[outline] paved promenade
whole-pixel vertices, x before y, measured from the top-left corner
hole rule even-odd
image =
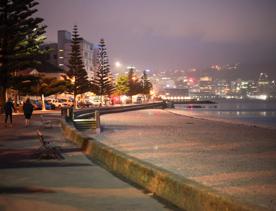
[[[47,129],[42,127],[39,116],[35,115],[32,120],[31,127],[27,128],[24,127],[24,120],[22,115],[15,115],[13,128],[4,128],[3,123],[3,116],[0,116],[0,199],[0,210],[13,210],[27,211],[34,210],[39,211],[44,210],[50,211],[96,210],[146,210],[150,211],[155,210],[172,210],[172,208],[165,205],[156,200],[150,193],[146,193],[122,181],[86,158],[80,151],[80,149],[68,142],[62,137],[58,123],[59,113],[45,114],[45,119],[51,119],[54,124],[54,128]],[[52,140],[56,145],[61,146],[64,160],[44,159],[39,160],[32,157],[35,150],[40,146],[38,138],[36,136],[36,129],[40,127],[47,140]]]
[[[104,128],[103,132],[97,138],[107,144],[138,158],[149,162],[161,167],[199,182],[215,189],[219,191],[254,204],[255,203],[276,210],[276,130],[267,129],[250,126],[232,124],[214,121],[199,119],[178,115],[165,110],[153,109],[103,115],[101,118],[101,123]]]

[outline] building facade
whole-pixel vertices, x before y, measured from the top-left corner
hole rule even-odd
[[[52,64],[57,66],[65,71],[65,72],[69,70],[69,63],[71,52],[71,45],[72,37],[71,33],[65,30],[59,30],[58,33],[58,42],[44,45],[44,48],[50,49],[49,53],[47,57],[47,61]],[[89,78],[93,78],[95,69],[95,63],[97,55],[97,53],[96,55],[97,49],[94,45],[95,44],[89,42],[82,38],[80,38],[80,49],[83,62],[85,70],[86,70]]]
[[[48,43],[50,44],[46,44],[42,45],[42,48],[48,51],[47,55],[45,56],[46,61],[55,66],[58,66],[58,44],[56,43]]]
[[[72,40],[70,32],[63,30],[59,30],[58,33],[58,63],[59,67],[65,70],[69,70],[68,69],[71,51],[71,40]],[[95,55],[94,50],[94,44],[89,42],[82,38],[80,38],[80,46],[81,54],[83,61],[84,67],[87,72],[89,78],[93,78],[95,69],[94,66]]]

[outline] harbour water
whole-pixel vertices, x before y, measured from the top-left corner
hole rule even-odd
[[[214,101],[218,104],[206,104],[198,106],[179,104],[174,107],[180,111],[182,111],[186,114],[198,117],[228,121],[253,125],[272,128],[276,129],[276,101],[247,100],[236,100],[231,99],[227,100],[220,100]]]

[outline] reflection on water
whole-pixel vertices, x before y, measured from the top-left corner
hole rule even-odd
[[[189,105],[175,105],[176,109],[186,110],[187,111],[191,111],[191,113],[198,114],[209,117],[232,120],[235,121],[235,120],[242,121],[247,123],[276,127],[276,102],[258,101],[252,101],[230,100],[222,100],[218,101],[216,106],[212,105],[201,105],[200,107],[196,107]]]

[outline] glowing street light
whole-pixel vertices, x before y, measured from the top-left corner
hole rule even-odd
[[[115,65],[118,69],[119,68],[123,65],[118,61],[116,63],[115,61]]]

